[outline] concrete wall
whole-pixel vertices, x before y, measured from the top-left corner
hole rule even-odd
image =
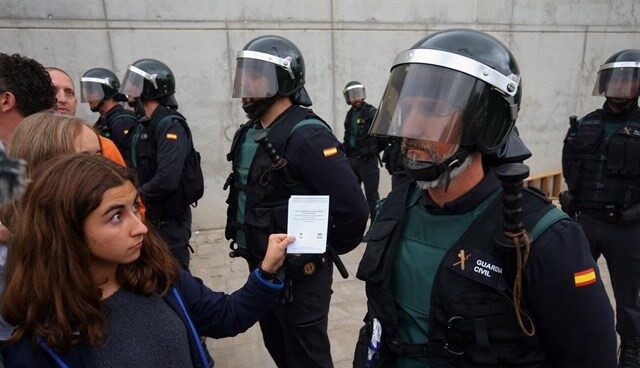
[[[236,53],[251,38],[265,34],[279,34],[294,41],[304,54],[307,66],[307,88],[314,101],[314,110],[332,124],[338,138],[343,135],[342,122],[347,109],[341,94],[344,85],[353,78],[366,84],[369,102],[377,105],[386,84],[391,63],[396,53],[409,47],[430,32],[455,27],[465,27],[488,32],[507,44],[515,55],[523,75],[524,100],[518,125],[522,136],[535,155],[528,161],[533,173],[559,168],[562,140],[571,114],[583,115],[602,104],[603,99],[590,96],[598,66],[615,51],[628,48],[640,49],[640,2],[636,0],[541,0],[355,1],[323,0],[275,1],[146,1],[96,0],[70,1],[0,0],[0,52],[25,54],[45,64],[65,68],[77,80],[88,68],[100,66],[110,68],[122,77],[128,64],[142,57],[158,58],[170,66],[177,76],[177,99],[194,132],[197,149],[202,153],[207,186],[205,196],[195,213],[193,227],[203,229],[222,227],[224,223],[226,193],[222,191],[222,184],[230,169],[225,159],[234,130],[245,120],[239,103],[231,99]],[[92,122],[95,118],[86,106],[81,106],[78,114]],[[384,197],[389,188],[389,176],[382,174],[381,193]]]

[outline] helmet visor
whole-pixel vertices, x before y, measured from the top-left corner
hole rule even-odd
[[[120,93],[124,94],[130,99],[134,99],[140,97],[142,93],[144,85],[144,76],[139,73],[136,68],[130,65],[124,77],[120,91]]]
[[[345,88],[344,93],[345,99],[348,104],[349,104],[359,99],[363,99],[363,101],[366,97],[366,94],[363,86],[361,85],[354,85],[349,87]]]
[[[108,80],[99,78],[85,77],[81,77],[81,102],[92,102],[99,101],[105,98],[105,94],[103,88],[103,82],[108,84]]]
[[[610,68],[600,70],[592,94],[594,96],[603,96],[611,98],[626,99],[636,99],[640,94],[640,68],[634,67],[625,67],[621,68]]]
[[[423,64],[400,64],[393,69],[378,112],[371,129],[371,134],[402,137],[457,145],[475,144],[481,137],[481,124],[486,113],[486,103],[490,89],[486,83],[462,72],[438,66]]]
[[[265,61],[248,58],[238,58],[234,82],[233,98],[262,98],[271,97],[277,94],[278,90],[278,82],[276,70],[276,65]]]

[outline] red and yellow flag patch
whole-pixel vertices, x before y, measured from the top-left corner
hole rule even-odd
[[[176,140],[178,138],[177,134],[172,133],[168,133],[166,136],[167,139]]]
[[[594,268],[589,268],[589,269],[579,272],[574,273],[574,277],[575,287],[580,287],[590,285],[596,282],[597,278],[596,279],[596,274]]]
[[[330,148],[324,149],[323,152],[324,157],[330,157],[335,155],[339,152],[338,151],[337,147],[332,147]]]

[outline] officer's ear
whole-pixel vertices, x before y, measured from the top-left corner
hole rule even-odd
[[[0,93],[0,111],[4,113],[9,111],[14,108],[16,104],[16,100],[14,94],[8,91],[5,91]]]

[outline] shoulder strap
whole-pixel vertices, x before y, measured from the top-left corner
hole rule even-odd
[[[231,146],[229,151],[226,156],[227,161],[232,161],[236,156],[239,145],[244,136],[245,136],[246,132],[251,125],[252,121],[242,124],[235,132],[233,137]]]
[[[330,130],[331,130],[328,124],[310,110],[297,105],[292,105],[282,118],[275,124],[271,127],[267,136],[270,143],[271,143],[278,154],[282,155],[286,143],[292,132],[305,125],[314,125],[318,123],[312,120],[317,120],[321,122]],[[301,126],[297,126],[306,120],[310,120],[312,121]]]
[[[70,368],[66,363],[44,340],[41,336],[37,336],[37,341],[40,345],[42,347],[58,366],[58,368]]]
[[[165,124],[171,120],[174,119],[178,121],[179,121],[182,126],[186,131],[188,135],[190,140],[191,140],[192,136],[190,129],[187,123],[185,118],[180,114],[176,112],[177,113],[171,113],[165,116],[157,123],[155,125],[152,129],[160,128]]]
[[[550,227],[557,222],[565,219],[569,219],[568,215],[559,209],[554,206],[554,208],[549,209],[539,220],[532,229],[529,234],[532,242],[534,241],[543,233]]]
[[[176,287],[173,287],[171,291],[179,306],[181,310],[188,325],[189,330],[191,334],[195,344],[197,345],[199,356],[204,367],[208,367],[208,360],[205,353],[198,333],[185,306],[184,302],[181,295]]]

